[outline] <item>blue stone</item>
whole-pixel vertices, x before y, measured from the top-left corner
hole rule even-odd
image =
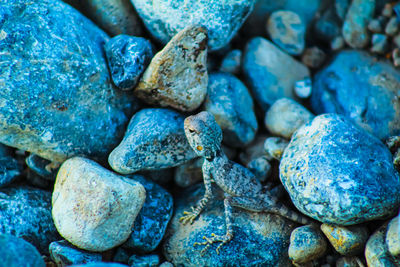
[[[11,154],[8,148],[0,143],[0,188],[8,185],[18,180],[21,176],[23,172],[23,167]]]
[[[66,266],[76,264],[88,263],[93,262],[98,262],[102,260],[102,255],[99,253],[95,253],[83,250],[76,247],[69,243],[65,239],[60,241],[56,241],[51,243],[49,247],[49,250],[51,258],[58,266]]]

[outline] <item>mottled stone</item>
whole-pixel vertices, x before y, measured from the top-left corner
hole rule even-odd
[[[225,73],[214,73],[209,76],[208,93],[204,105],[206,111],[210,112],[214,116],[216,121],[223,131],[223,142],[228,145],[235,147],[243,147],[250,143],[254,139],[258,126],[253,107],[253,101],[247,88],[241,81],[231,74]]]
[[[397,257],[400,255],[400,232],[399,217],[397,216],[389,222],[386,235],[386,242],[385,242],[388,249],[388,250],[392,256]]]
[[[134,267],[156,267],[160,264],[160,260],[158,255],[133,255],[129,258],[128,265]]]
[[[267,266],[288,266],[290,263],[288,257],[288,251],[290,232],[295,227],[293,223],[277,215],[273,215],[268,213],[257,213],[249,212],[239,209],[235,209],[234,214],[233,227],[235,234],[233,239],[222,247],[218,255],[215,250],[218,244],[213,245],[201,256],[202,246],[192,246],[196,242],[204,242],[203,236],[210,236],[212,232],[218,235],[225,233],[224,205],[220,197],[208,204],[206,209],[201,214],[192,224],[184,225],[178,221],[183,212],[196,203],[203,196],[204,192],[202,185],[197,185],[181,193],[177,203],[175,214],[168,228],[167,233],[163,247],[163,253],[167,260],[174,264],[174,266]],[[214,193],[220,192],[213,188]]]
[[[226,72],[234,74],[238,74],[240,71],[241,67],[242,55],[242,51],[238,49],[236,49],[228,52],[223,59],[221,63],[221,65],[219,69],[221,72]]]
[[[375,0],[353,0],[348,10],[344,23],[343,22],[342,34],[347,44],[353,48],[363,48],[368,44],[370,36],[367,27],[374,14],[375,8]]]
[[[18,238],[12,235],[4,234],[0,234],[0,257],[1,261],[0,265],[6,267],[18,267],[22,266],[37,267],[45,267],[45,263],[41,256],[35,247],[21,238]]]
[[[317,68],[321,66],[324,62],[326,57],[326,55],[323,50],[315,46],[314,45],[313,47],[307,48],[304,52],[301,59],[302,59],[302,62],[307,66],[311,68]]]
[[[103,45],[108,40],[108,36],[82,15],[71,7],[58,0],[33,1],[29,0],[5,0],[0,3],[1,33],[0,52],[0,87],[0,142],[34,153],[49,160],[61,162],[74,155],[84,155],[103,160],[121,138],[129,116],[134,110],[137,104],[132,97],[114,89],[110,79],[108,68],[103,53]]]
[[[363,265],[362,261],[357,257],[342,257],[338,259],[336,263],[336,267],[362,267]]]
[[[101,254],[85,251],[75,247],[71,244],[64,240],[57,241],[50,243],[49,250],[51,258],[56,264],[59,267],[67,266],[75,264],[81,264],[95,262],[101,262],[102,258]]]
[[[269,18],[267,24],[267,31],[272,41],[277,45],[283,50],[289,54],[294,55],[299,55],[303,52],[305,45],[305,40],[306,24],[297,13],[291,11],[285,10],[280,10],[272,13]]]
[[[343,255],[349,256],[358,254],[362,252],[369,236],[367,228],[363,226],[349,226],[347,227],[330,225],[326,224],[322,224],[320,228],[336,251]]]
[[[265,152],[273,158],[279,160],[280,160],[289,142],[284,139],[279,137],[269,137],[265,140],[264,147]]]
[[[393,36],[397,34],[395,33],[398,33],[400,26],[400,22],[397,17],[392,17],[386,25],[385,30],[385,34],[389,36]]]
[[[373,34],[372,37],[372,46],[370,50],[371,52],[379,54],[384,54],[387,50],[389,46],[388,39],[388,37],[384,34]]]
[[[142,31],[139,18],[134,9],[134,8],[129,0],[80,0],[80,10],[91,19],[100,27],[112,36],[123,34],[138,36],[142,35]]]
[[[383,31],[383,27],[384,21],[382,19],[377,18],[370,20],[370,21],[368,25],[368,30],[374,33],[382,33]]]
[[[301,63],[297,61],[287,54],[282,51],[267,40],[260,37],[255,37],[247,45],[244,55],[243,64],[243,71],[246,78],[256,100],[264,111],[279,98],[286,97],[294,98],[293,88],[296,82],[310,76],[309,70]]]
[[[109,156],[109,164],[115,171],[125,174],[133,173],[140,170],[155,170],[177,166],[196,157],[194,152],[187,141],[184,131],[183,125],[184,117],[180,114],[174,111],[167,109],[159,109],[151,108],[149,109],[144,109],[136,113],[132,118],[129,124],[123,140],[112,152]]]
[[[145,253],[155,250],[163,238],[168,224],[172,216],[173,210],[173,198],[167,191],[157,184],[146,179],[143,176],[136,175],[127,177],[143,185],[146,191],[146,198],[142,208],[137,216],[130,236],[123,246],[133,250],[136,252]]]
[[[107,42],[105,46],[105,52],[107,57],[107,61],[114,84],[121,89],[126,90],[132,89],[137,83],[143,72],[150,62],[153,55],[151,42],[143,38],[125,35],[118,35]]]
[[[385,217],[392,214],[398,207],[400,203],[400,178],[398,173],[394,170],[391,153],[382,142],[362,129],[356,127],[349,121],[343,117],[336,114],[325,114],[316,117],[313,121],[305,125],[296,131],[282,157],[280,164],[280,179],[288,192],[295,206],[303,213],[315,219],[325,223],[341,225],[351,225]]]
[[[290,244],[288,252],[289,256],[293,263],[301,264],[306,263],[319,258],[322,257],[327,249],[327,243],[324,237],[320,231],[313,226],[308,225],[306,226],[299,227],[293,230],[290,237]]]
[[[175,35],[180,31],[189,25],[201,25],[208,29],[209,35],[209,46],[211,51],[219,49],[227,45],[252,10],[255,0],[181,0],[177,1],[165,0],[160,0],[156,2],[149,0],[131,0],[147,28],[154,37],[165,44]]]
[[[261,156],[259,157],[254,159],[249,162],[246,166],[257,178],[259,180],[264,183],[268,178],[271,172],[272,167],[267,156]]]
[[[353,50],[346,50],[337,54],[331,63],[315,75],[313,86],[313,93],[311,99],[311,105],[316,114],[327,113],[337,113],[342,114],[349,118],[355,123],[370,132],[375,134],[378,138],[383,139],[391,136],[400,134],[400,101],[392,101],[400,95],[398,88],[400,88],[400,72],[393,67],[393,65],[385,61],[378,61],[367,53]]]
[[[292,135],[298,128],[307,123],[311,121],[315,116],[304,107],[295,101],[291,99],[287,98],[281,98],[274,103],[269,109],[266,113],[264,122],[267,129],[274,135],[281,136],[285,138],[290,139]]]
[[[59,166],[56,165],[52,166],[51,161],[45,159],[33,153],[31,153],[25,160],[25,161],[27,165],[34,173],[43,178],[46,180],[54,182],[57,174],[58,168]]]
[[[75,157],[64,162],[57,175],[52,198],[52,213],[53,219],[59,233],[68,241],[79,248],[96,252],[100,252],[105,251],[121,244],[126,241],[131,234],[135,219],[143,205],[146,196],[146,192],[143,186],[137,182],[115,174],[90,160],[78,157]]]
[[[205,98],[207,91],[208,76],[206,67],[207,49],[207,32],[205,28],[198,26],[188,26],[174,36],[164,48],[153,57],[150,64],[143,74],[134,92],[139,98],[150,104],[159,105],[165,107],[171,107],[183,111],[192,111],[199,107]]]
[[[196,183],[200,181],[202,181],[203,178],[202,167],[204,160],[203,158],[196,158],[186,163],[181,165],[176,168],[174,176],[174,180],[177,185],[181,187],[187,187]]]
[[[10,187],[12,188],[0,189],[0,234],[10,234],[24,239],[35,246],[41,253],[48,254],[48,247],[51,242],[60,239],[51,216],[51,193],[46,191],[29,187]]]

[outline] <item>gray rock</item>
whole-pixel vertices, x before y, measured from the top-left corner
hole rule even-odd
[[[284,97],[294,98],[293,88],[296,82],[310,76],[309,70],[301,63],[297,61],[265,39],[260,37],[255,37],[247,45],[244,55],[243,64],[243,71],[255,98],[263,110],[266,111],[270,105],[278,99]]]
[[[139,18],[132,5],[129,0],[80,0],[80,10],[91,19],[100,27],[112,36],[123,34],[138,36],[142,35],[142,30]]]
[[[284,139],[279,137],[268,137],[265,141],[264,145],[264,149],[267,154],[273,158],[279,160],[281,159],[284,152],[289,142]]]
[[[370,50],[373,53],[381,54],[385,54],[389,46],[388,39],[388,38],[385,34],[373,34],[372,37],[372,46]]]
[[[302,264],[310,262],[323,256],[327,249],[327,243],[324,237],[320,231],[313,226],[308,225],[300,227],[293,230],[290,237],[290,244],[288,252],[289,256],[293,263]]]
[[[242,55],[242,51],[238,49],[236,49],[228,52],[223,59],[221,63],[221,65],[219,69],[221,72],[227,72],[233,74],[238,74],[240,71],[241,67]]]
[[[325,223],[341,225],[351,225],[385,217],[392,214],[398,207],[400,203],[400,184],[399,175],[394,169],[392,162],[392,155],[385,145],[376,138],[365,131],[356,127],[349,121],[343,117],[336,114],[325,114],[316,117],[311,123],[305,125],[296,131],[282,157],[280,164],[280,179],[288,192],[295,206],[303,213],[315,219]]]
[[[349,256],[358,254],[362,252],[369,236],[368,229],[364,226],[349,226],[347,227],[330,225],[326,224],[322,224],[320,228],[336,251],[343,255]]]
[[[225,73],[214,73],[209,76],[208,93],[204,105],[206,111],[210,112],[215,118],[223,132],[223,141],[224,143],[233,147],[243,147],[250,143],[254,139],[258,126],[253,107],[253,100],[245,85],[241,81],[231,74]]]
[[[389,18],[393,15],[393,5],[390,3],[388,3],[384,5],[381,11],[382,16]],[[379,0],[378,1],[379,3]]]
[[[4,234],[0,234],[0,249],[1,261],[0,266],[7,267],[18,267],[22,266],[37,267],[46,267],[45,263],[41,256],[35,247],[21,238],[18,238],[12,235]]]
[[[136,267],[156,267],[160,264],[160,260],[158,255],[132,255],[129,259],[129,266]]]
[[[49,250],[51,258],[56,264],[59,267],[67,266],[75,264],[79,264],[95,262],[100,262],[102,259],[102,255],[98,253],[88,252],[75,247],[71,244],[64,240],[57,241],[50,243]]]
[[[387,231],[386,236],[386,242],[385,242],[388,249],[388,250],[392,256],[397,257],[400,255],[400,232],[399,217],[397,216],[389,222]]]
[[[376,18],[371,20],[370,21],[368,25],[368,30],[374,33],[382,33],[383,31],[384,21],[382,19]]]
[[[74,157],[64,162],[58,173],[55,184],[52,199],[52,214],[55,225],[59,233],[69,242],[78,247],[89,251],[100,252],[105,251],[121,244],[127,240],[131,234],[135,219],[143,205],[146,196],[146,192],[143,186],[137,182],[115,174],[90,160],[78,157]]]
[[[199,107],[203,101],[207,92],[208,75],[206,67],[207,49],[207,30],[202,27],[193,25],[187,27],[175,35],[163,49],[155,55],[148,66],[134,91],[135,95],[147,103],[167,107],[171,107],[183,111],[192,111]]]
[[[42,254],[48,254],[48,248],[50,243],[60,238],[54,225],[51,215],[51,193],[46,191],[29,187],[10,187],[12,188],[0,189],[0,234],[10,234],[24,239],[35,246]]]
[[[174,111],[167,109],[158,109],[153,108],[149,109],[144,109],[136,113],[132,118],[129,124],[124,138],[117,148],[115,148],[109,156],[109,165],[116,171],[123,174],[133,173],[140,170],[155,170],[177,166],[196,157],[194,152],[187,141],[183,126],[184,116]]]
[[[347,44],[353,48],[363,48],[368,44],[370,36],[367,27],[374,14],[375,8],[375,0],[353,0],[348,10],[344,23],[343,22],[342,34]]]
[[[378,61],[367,53],[359,51],[346,50],[339,53],[330,64],[316,74],[314,79],[311,103],[312,107],[316,114],[327,113],[337,113],[342,114],[349,118],[356,124],[374,134],[381,139],[400,134],[400,102],[394,101],[399,95],[398,88],[400,88],[400,73],[388,62],[382,61]]]
[[[118,35],[107,42],[105,46],[105,52],[107,57],[107,61],[114,84],[121,89],[125,90],[132,89],[137,83],[143,72],[150,62],[153,55],[151,43],[144,38],[125,35]]]
[[[203,178],[202,167],[204,160],[203,158],[196,158],[186,163],[181,165],[176,168],[174,176],[174,180],[177,185],[181,187],[187,187],[196,183],[200,181],[202,181]]]
[[[272,41],[276,44],[283,50],[289,54],[294,55],[299,55],[303,52],[305,45],[305,39],[306,25],[299,15],[294,12],[286,10],[280,10],[272,13],[269,18],[267,24],[267,31]]]
[[[0,55],[0,62],[3,62],[0,71],[0,82],[2,89],[0,93],[0,142],[34,153],[49,160],[61,162],[74,155],[84,155],[103,160],[122,137],[125,125],[137,105],[132,97],[115,90],[111,83],[109,73],[103,53],[103,45],[108,40],[108,36],[82,15],[71,7],[58,0],[33,1],[29,0],[5,0],[0,3],[1,32]]]
[[[301,105],[293,100],[288,98],[281,98],[274,103],[269,109],[266,113],[264,122],[267,129],[274,135],[282,136],[287,139],[290,139],[294,132],[303,125],[311,121],[314,117],[314,115]]]
[[[172,216],[173,210],[173,198],[167,191],[157,184],[146,179],[143,176],[136,175],[127,177],[143,185],[146,191],[146,198],[142,208],[136,218],[135,223],[132,229],[132,232],[129,238],[123,245],[123,247],[134,250],[135,252],[144,253],[150,252],[156,249],[164,236],[167,226]]]
[[[196,24],[204,26],[209,31],[209,47],[211,51],[221,48],[227,45],[252,10],[255,0],[193,0],[179,1],[161,0],[154,2],[151,0],[131,0],[147,28],[154,37],[165,44],[175,35],[180,31],[189,25],[194,25]]]
[[[213,244],[202,256],[200,252],[205,247],[201,246],[192,246],[196,242],[204,242],[203,236],[210,237],[212,232],[218,235],[226,233],[225,224],[223,202],[221,198],[216,199],[209,203],[205,209],[192,225],[184,225],[178,221],[183,212],[196,203],[203,196],[204,191],[201,185],[197,185],[182,193],[177,202],[175,214],[168,228],[167,233],[163,247],[163,253],[167,260],[176,266],[280,266],[289,266],[288,251],[290,233],[294,228],[294,223],[288,221],[280,216],[267,213],[255,213],[249,212],[239,209],[235,209],[234,214],[235,214],[233,223],[234,235],[233,239],[222,247],[218,255],[215,250],[218,244]],[[213,188],[213,192],[218,193],[218,191]]]

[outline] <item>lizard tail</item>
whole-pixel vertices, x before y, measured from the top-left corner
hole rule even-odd
[[[310,224],[314,225],[316,223],[315,222],[303,215],[297,212],[291,210],[284,205],[278,202],[279,203],[276,203],[272,209],[268,208],[264,211],[274,213],[293,221],[304,225]]]

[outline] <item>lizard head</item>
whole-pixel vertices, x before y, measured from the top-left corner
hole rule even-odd
[[[185,119],[184,124],[185,134],[190,145],[196,153],[197,155],[202,157],[211,158],[215,156],[217,152],[221,149],[222,133],[220,126],[216,122],[214,116],[208,112],[204,111],[194,115],[190,116]]]

